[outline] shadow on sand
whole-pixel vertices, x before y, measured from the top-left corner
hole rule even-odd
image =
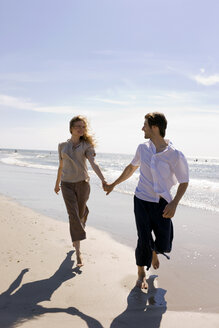
[[[99,321],[83,313],[74,307],[62,308],[47,308],[37,304],[41,302],[50,300],[54,292],[66,281],[73,278],[82,271],[78,268],[72,268],[74,263],[71,259],[73,251],[67,253],[66,257],[56,272],[49,278],[24,284],[19,288],[25,273],[30,270],[24,269],[10,286],[7,291],[3,292],[0,296],[0,328],[13,328],[20,324],[29,320],[36,319],[40,316],[47,313],[66,313],[70,315],[77,316],[86,322],[88,328],[104,328]],[[166,311],[166,303],[164,297],[166,291],[160,288],[154,287],[154,281],[157,276],[150,276],[148,280],[149,287],[147,293],[136,287],[133,288],[127,298],[128,305],[125,311],[112,321],[110,328],[159,328],[161,322],[162,316]]]
[[[24,274],[28,272],[28,269],[24,269],[10,286],[7,291],[3,292],[0,296],[0,328],[11,328],[16,326],[20,323],[24,322],[28,320],[34,319],[46,313],[65,313],[79,317],[86,322],[89,328],[103,328],[101,324],[95,319],[84,314],[74,307],[64,308],[46,308],[37,304],[44,301],[48,301],[51,299],[52,295],[62,284],[64,282],[75,277],[77,272],[79,275],[81,272],[79,268],[72,269],[74,262],[71,258],[73,251],[67,253],[66,257],[56,272],[50,278],[32,282],[24,284],[20,287]],[[19,289],[15,291],[18,287]]]
[[[149,286],[147,293],[142,291],[140,288],[136,287],[133,288],[128,296],[127,301],[128,304],[126,310],[113,320],[111,324],[110,328],[159,328],[162,320],[162,316],[166,311],[166,302],[164,297],[166,293],[166,290],[154,287],[154,280],[158,276],[154,275],[149,277],[147,281]]]

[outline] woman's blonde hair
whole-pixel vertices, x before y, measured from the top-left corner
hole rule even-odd
[[[82,121],[85,125],[85,131],[84,135],[80,137],[80,140],[83,140],[91,144],[93,147],[96,146],[96,142],[93,135],[90,132],[89,124],[87,118],[83,116],[79,115],[72,118],[69,123],[69,129],[71,134],[71,130],[74,125],[75,122]]]

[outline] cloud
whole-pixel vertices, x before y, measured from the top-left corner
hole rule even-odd
[[[130,102],[126,101],[115,100],[111,99],[101,98],[93,98],[93,100],[106,103],[110,104],[123,105],[130,105]]]
[[[210,76],[197,75],[192,77],[192,79],[196,81],[198,83],[206,86],[215,85],[217,83],[219,83],[219,74],[215,74]]]
[[[81,111],[81,109],[79,108],[75,108],[72,106],[41,106],[27,99],[9,96],[0,94],[0,106],[2,106],[19,109],[22,110],[27,110],[40,112],[49,113],[55,113],[59,114],[60,113],[64,113],[68,114],[69,113]]]
[[[1,93],[0,98],[0,105],[2,105],[8,107],[16,108],[20,109],[35,110],[36,104],[33,103],[26,99],[14,97],[6,95],[2,95]]]
[[[56,114],[63,113],[67,113],[65,114],[76,112],[74,111],[78,111],[79,110],[70,106],[44,106],[42,107],[35,107],[34,110],[39,112],[54,113],[58,113]]]

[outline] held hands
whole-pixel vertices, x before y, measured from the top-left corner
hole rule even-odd
[[[172,218],[175,214],[176,209],[177,205],[178,204],[173,201],[169,202],[171,203],[168,203],[164,209],[163,213],[163,217],[169,219],[167,218]]]
[[[105,180],[102,184],[103,189],[106,193],[107,196],[114,188],[114,184],[112,183],[113,184],[108,184]]]

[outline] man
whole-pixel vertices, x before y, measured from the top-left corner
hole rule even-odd
[[[143,289],[147,289],[145,266],[149,269],[152,263],[154,269],[159,269],[159,263],[158,254],[162,254],[169,258],[165,253],[171,251],[173,235],[173,227],[171,219],[174,215],[178,204],[187,189],[189,178],[187,161],[182,153],[174,148],[172,144],[169,140],[164,139],[167,125],[167,121],[163,113],[154,112],[146,114],[143,129],[145,138],[150,140],[138,146],[135,156],[130,164],[124,170],[120,177],[111,184],[105,184],[104,189],[107,195],[111,192],[116,185],[126,180],[140,167],[140,172],[139,181],[135,191],[134,202],[134,209],[138,238],[137,247],[135,253],[138,270],[138,277],[136,285]],[[179,183],[177,191],[173,200],[170,192],[171,187],[178,182]],[[151,236],[153,231],[155,238]]]

